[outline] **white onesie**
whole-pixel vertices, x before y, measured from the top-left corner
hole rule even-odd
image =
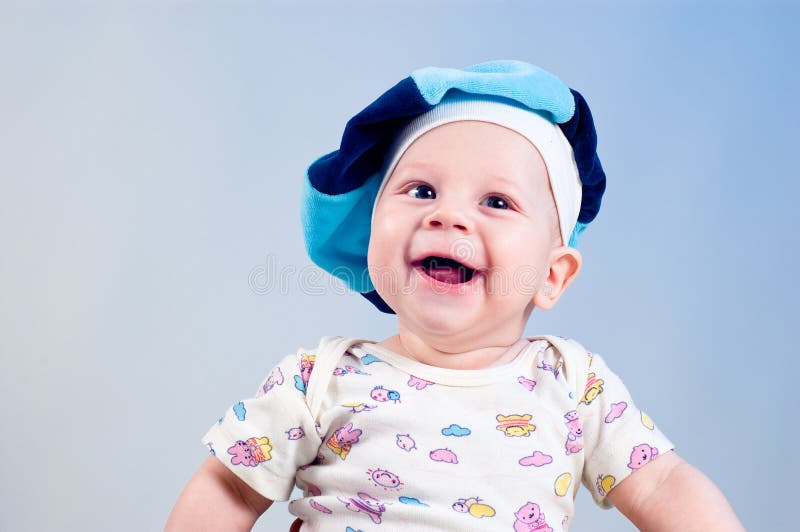
[[[559,337],[529,337],[530,344],[509,364],[477,370],[452,370],[422,364],[366,340],[325,337],[318,347],[285,357],[269,374],[254,398],[236,403],[202,439],[212,453],[256,491],[272,500],[287,500],[296,482],[305,495],[289,504],[290,511],[304,521],[303,530],[348,532],[405,529],[417,531],[485,530],[538,531],[566,530],[572,518],[575,495],[581,480],[600,507],[611,507],[605,496],[616,483],[674,446],[633,403],[625,386],[598,355],[588,352],[576,342]]]

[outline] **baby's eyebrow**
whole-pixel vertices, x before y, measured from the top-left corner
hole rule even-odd
[[[499,183],[512,189],[516,194],[523,195],[523,191],[517,182],[502,175],[496,174],[492,174],[488,176],[491,184],[495,184]]]
[[[401,172],[404,172],[408,170],[417,170],[424,171],[437,172],[441,170],[441,167],[435,163],[431,162],[419,161],[416,161],[405,164],[398,164],[398,167]]]

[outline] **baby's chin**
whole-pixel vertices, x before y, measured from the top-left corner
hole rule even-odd
[[[503,325],[502,320],[496,319],[495,314],[487,311],[483,313],[480,308],[472,312],[463,305],[453,304],[450,309],[440,305],[434,306],[411,307],[400,305],[395,310],[399,322],[403,324],[405,328],[412,330],[417,336],[436,339],[436,343],[440,343],[444,337],[460,344],[471,339],[482,338],[491,333],[500,329]]]

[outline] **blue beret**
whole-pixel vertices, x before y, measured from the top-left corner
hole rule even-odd
[[[302,221],[306,247],[311,260],[323,269],[340,279],[351,289],[360,293],[383,312],[394,313],[376,292],[367,272],[367,257],[373,204],[382,179],[381,171],[385,157],[396,134],[415,118],[433,108],[451,91],[508,100],[512,104],[524,106],[559,126],[572,147],[582,185],[581,205],[576,226],[568,245],[574,246],[580,233],[597,215],[605,188],[605,175],[596,152],[597,138],[590,110],[584,98],[552,74],[534,65],[514,60],[497,60],[478,64],[462,69],[428,67],[417,70],[391,88],[347,122],[339,149],[320,157],[309,166],[303,188]]]

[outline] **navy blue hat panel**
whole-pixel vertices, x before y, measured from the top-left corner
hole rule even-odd
[[[596,151],[597,145],[597,137],[591,112],[586,101],[578,91],[570,88],[575,100],[575,112],[571,119],[559,126],[572,147],[582,184],[582,198],[578,221],[587,224],[593,220],[599,211],[602,197],[606,187],[606,177]]]
[[[398,130],[406,125],[417,116],[430,110],[433,106],[424,100],[412,77],[407,77],[401,81],[348,121],[343,134],[340,149],[316,160],[308,169],[308,178],[314,188],[323,193],[331,195],[343,194],[358,188],[363,185],[367,178],[373,175],[381,169],[384,158]]]

